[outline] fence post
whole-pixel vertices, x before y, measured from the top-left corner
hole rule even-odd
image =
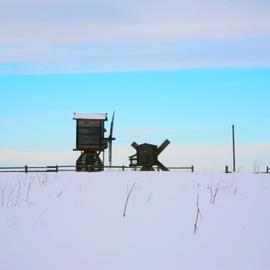
[[[122,171],[124,171],[125,167],[126,166],[122,165]]]
[[[25,165],[25,173],[28,173],[28,167],[29,166]]]
[[[226,165],[225,168],[225,173],[228,174],[229,172],[228,165]]]
[[[191,167],[191,171],[193,174],[194,170],[194,165],[192,165]]]
[[[56,172],[58,172],[58,165],[56,165]]]
[[[268,175],[269,171],[269,166],[267,166],[266,168],[266,172]]]

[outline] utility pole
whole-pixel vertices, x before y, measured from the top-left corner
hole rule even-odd
[[[236,170],[236,166],[235,155],[235,132],[234,125],[232,125],[232,137],[233,151],[233,172],[237,171]]]

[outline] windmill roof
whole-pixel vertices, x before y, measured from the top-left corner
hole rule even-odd
[[[144,145],[151,146],[158,146],[156,145],[147,143],[143,143],[139,145],[136,147],[146,146]]]
[[[73,119],[76,120],[81,120],[79,119],[84,120],[107,120],[107,114],[97,113],[74,113],[73,115]]]

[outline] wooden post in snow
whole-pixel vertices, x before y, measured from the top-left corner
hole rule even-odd
[[[233,151],[233,172],[237,171],[236,170],[236,165],[235,150],[235,132],[234,125],[232,125],[232,137]]]

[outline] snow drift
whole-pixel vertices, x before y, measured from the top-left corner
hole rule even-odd
[[[123,172],[79,173],[0,173],[0,220],[1,236],[0,247],[1,269],[6,270],[57,270],[89,269],[102,270],[108,269],[153,270],[178,269],[237,270],[270,270],[269,252],[270,248],[270,215],[268,207],[270,202],[270,182],[269,175],[242,174],[222,174],[167,172]]]

